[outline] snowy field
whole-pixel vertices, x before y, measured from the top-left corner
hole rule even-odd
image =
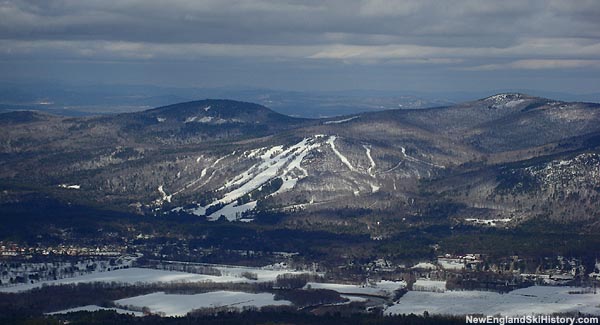
[[[476,314],[512,316],[517,316],[535,314],[545,314],[568,312],[579,312],[600,315],[600,294],[589,293],[581,294],[569,294],[569,291],[581,291],[583,288],[543,286],[536,286],[520,289],[504,294],[480,291],[447,291],[442,293],[434,292],[424,292],[410,291],[400,299],[398,303],[384,310],[386,315],[403,314],[422,314],[425,310],[431,314],[454,315]]]
[[[413,269],[424,269],[433,270],[437,269],[437,267],[436,265],[429,262],[420,262],[417,264],[410,268]]]
[[[371,285],[351,285],[347,284],[325,283],[308,282],[304,289],[309,288],[314,289],[326,289],[335,291],[341,294],[375,295],[378,296],[389,296],[396,290],[406,287],[406,282],[402,281],[381,281]]]
[[[438,259],[438,262],[443,269],[448,270],[458,270],[465,269],[465,264],[461,262],[450,260],[442,259]]]
[[[442,292],[446,290],[446,283],[445,281],[441,281],[425,279],[417,279],[415,283],[413,285],[413,290],[416,291],[425,291]]]
[[[276,265],[267,266],[263,267],[248,267],[242,266],[220,265],[210,265],[217,269],[222,273],[222,277],[227,277],[245,280],[245,282],[264,282],[275,281],[278,276],[284,274],[301,274],[312,273],[307,271],[296,271],[280,267]],[[243,273],[247,272],[257,274],[257,280],[253,281],[243,278]],[[229,280],[224,282],[230,282]]]
[[[222,275],[218,276],[198,274],[174,271],[170,271],[142,268],[132,268],[88,274],[75,277],[49,281],[43,281],[32,284],[25,284],[8,287],[0,288],[0,292],[21,292],[40,287],[44,285],[55,285],[100,282],[114,282],[122,284],[131,285],[138,283],[178,283],[201,282],[211,282],[220,283],[233,282],[238,283],[245,282],[249,283],[275,281],[278,275],[288,273],[299,274],[304,272],[293,271],[282,269],[269,269],[229,266],[219,266],[215,268],[220,270]],[[242,276],[243,272],[248,272],[256,274],[257,280],[251,280]]]
[[[191,295],[167,294],[160,292],[114,301],[119,306],[124,307],[133,306],[137,308],[148,307],[151,312],[160,314],[166,316],[184,316],[189,312],[195,309],[221,307],[227,307],[239,309],[246,307],[255,307],[291,305],[291,302],[284,300],[275,300],[273,294],[269,293],[251,293],[227,291],[217,291]]]
[[[48,313],[48,315],[65,314],[72,312],[86,311],[93,312],[103,310],[109,310],[114,311],[120,314],[132,314],[139,317],[144,316],[143,312],[131,311],[119,308],[108,308],[102,307],[95,305],[88,305],[86,306],[78,307],[59,311],[51,313]]]
[[[349,300],[348,303],[355,302],[366,302],[369,300],[366,298],[357,296],[349,295],[340,295],[340,297],[344,298]]]

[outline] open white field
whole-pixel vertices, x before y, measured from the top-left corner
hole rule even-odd
[[[442,281],[426,279],[417,279],[415,283],[413,285],[413,290],[416,291],[427,291],[442,292],[446,290],[446,281]]]
[[[581,291],[583,288],[544,286],[535,286],[516,290],[509,293],[501,294],[493,292],[477,291],[416,292],[418,291],[410,291],[400,299],[398,303],[386,309],[385,313],[389,315],[398,314],[422,314],[426,311],[431,314],[456,315],[475,314],[513,316],[536,314],[545,314],[568,312],[579,312],[600,315],[600,294],[589,293],[579,294],[570,294],[569,291]]]
[[[0,288],[0,292],[21,292],[41,287],[44,285],[55,285],[100,282],[113,282],[130,285],[138,283],[166,283],[181,282],[185,283],[194,282],[209,282],[222,283],[231,282],[235,283],[248,282],[263,282],[274,281],[278,275],[288,273],[302,273],[283,269],[279,270],[274,270],[258,268],[217,266],[223,275],[218,276],[188,273],[184,272],[160,270],[143,268],[132,268],[103,272],[93,273],[70,278],[65,278],[57,280],[43,281],[31,284],[24,284]],[[257,279],[255,280],[247,279],[241,275],[245,272],[256,273]]]
[[[221,265],[215,265],[214,268],[218,269],[223,277],[241,278],[247,280],[247,282],[264,282],[275,281],[279,275],[286,274],[296,274],[309,273],[311,272],[288,270],[290,269],[271,267],[247,267],[243,266]],[[257,275],[257,281],[251,281],[243,278],[243,274],[247,272]]]
[[[160,292],[118,300],[114,302],[119,306],[125,307],[132,306],[139,308],[147,307],[153,313],[158,313],[165,316],[183,316],[195,309],[205,308],[226,307],[240,309],[247,307],[257,307],[285,305],[291,305],[291,302],[284,300],[275,300],[273,294],[269,293],[251,293],[228,291],[215,291],[206,293],[189,295],[173,294],[168,294]]]
[[[139,317],[144,316],[142,312],[132,311],[127,310],[119,308],[108,308],[102,307],[95,305],[88,305],[84,306],[68,309],[50,313],[47,315],[66,314],[72,312],[86,311],[93,312],[103,310],[109,310],[114,311],[121,314],[132,314]]]
[[[389,296],[396,290],[406,287],[406,282],[402,281],[386,281],[384,280],[371,285],[355,285],[347,284],[325,283],[308,282],[305,288],[318,289],[327,289],[335,291],[342,294],[374,295],[381,296]]]

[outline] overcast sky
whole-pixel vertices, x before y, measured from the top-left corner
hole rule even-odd
[[[0,79],[4,81],[41,79],[111,83],[146,84],[193,87],[242,86],[303,90],[365,89],[411,91],[491,90],[517,88],[579,93],[600,92],[600,1],[448,1],[394,1],[372,0],[355,1],[213,0],[29,0],[0,0]]]

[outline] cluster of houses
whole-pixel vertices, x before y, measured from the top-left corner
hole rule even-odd
[[[34,256],[64,255],[65,256],[119,256],[124,254],[127,248],[115,245],[107,245],[90,247],[74,245],[39,246],[21,246],[17,244],[8,242],[0,242],[0,257],[14,257],[31,258]]]
[[[437,291],[444,290],[444,283],[448,281],[472,287],[481,287],[496,289],[500,287],[514,288],[528,284],[561,285],[573,284],[574,281],[585,282],[600,280],[600,261],[596,261],[594,270],[587,270],[579,259],[559,256],[555,258],[548,258],[541,261],[527,261],[516,255],[497,260],[493,260],[482,254],[472,254],[459,255],[446,254],[438,256],[434,261],[421,261],[410,266],[402,265],[397,265],[385,259],[378,259],[369,264],[367,268],[371,275],[378,273],[399,274],[402,279],[410,277],[416,280],[412,286],[412,290],[421,291]]]

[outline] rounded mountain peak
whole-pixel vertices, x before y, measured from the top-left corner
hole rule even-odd
[[[491,101],[498,102],[515,100],[522,99],[534,99],[535,97],[526,94],[515,92],[509,92],[505,93],[500,93],[481,99],[484,101]]]
[[[192,101],[165,106],[149,110],[144,113],[160,122],[176,122],[191,123],[214,124],[228,124],[233,123],[252,124],[270,122],[292,122],[293,118],[275,112],[268,108],[258,104],[233,100],[215,99],[206,99],[204,100]]]
[[[233,117],[240,114],[272,112],[271,110],[263,106],[257,104],[232,100],[214,99],[206,99],[204,100],[200,100],[174,104],[153,109],[148,112],[152,112],[170,115],[174,114],[177,115],[193,113],[208,115],[218,114],[224,117]]]
[[[521,93],[501,93],[482,99],[476,102],[484,103],[485,107],[493,109],[504,108],[518,108],[524,105],[540,99],[540,98]]]

